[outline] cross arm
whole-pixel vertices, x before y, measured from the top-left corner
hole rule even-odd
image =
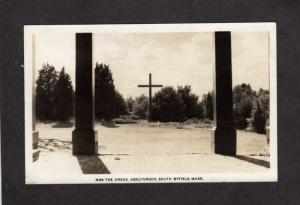
[[[138,87],[163,87],[163,85],[138,85]]]
[[[151,87],[163,87],[163,85],[151,85]]]

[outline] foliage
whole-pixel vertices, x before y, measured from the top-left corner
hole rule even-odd
[[[203,95],[203,97],[201,101],[201,104],[203,108],[202,107],[204,114],[204,118],[208,119],[213,120],[213,99],[212,94],[213,93],[209,92],[208,93]]]
[[[142,118],[142,119],[146,119],[148,116],[148,104],[149,98],[144,95],[142,95],[138,97],[134,100],[134,102],[132,106],[133,113],[138,116]]]
[[[251,129],[257,132],[258,133],[265,133],[266,131],[265,129],[268,124],[269,120],[269,91],[261,89],[260,89],[257,94],[255,102],[251,113],[251,117],[249,122]]]
[[[55,86],[54,93],[54,111],[56,120],[63,121],[67,120],[68,118],[72,116],[73,112],[73,98],[74,94],[70,76],[66,73],[65,72],[65,68],[63,67],[59,74],[59,76]]]
[[[127,108],[126,102],[125,101],[122,95],[117,91],[116,92],[116,93],[114,101],[114,117],[120,117],[120,115],[124,115],[128,113]]]
[[[259,90],[257,94],[257,99],[263,112],[264,117],[268,122],[269,118],[269,92],[268,90],[260,89]]]
[[[129,112],[132,112],[133,110],[133,105],[135,101],[134,100],[131,96],[130,97],[126,99],[127,108]]]
[[[96,118],[101,119],[109,120],[113,118],[114,116],[114,102],[116,94],[114,83],[111,72],[108,65],[104,64],[100,64],[96,63],[95,74],[95,114]]]
[[[250,85],[251,84],[244,84],[243,82],[243,84],[235,86],[233,89],[233,110],[234,124],[235,128],[240,129],[245,129],[247,126],[247,119],[251,117],[251,114],[253,106],[253,102],[255,99],[255,93],[252,89]]]
[[[255,106],[254,107],[252,111],[251,118],[251,123],[253,130],[257,132],[258,133],[265,133],[266,118],[265,117],[262,109],[261,108],[260,103],[257,101]]]
[[[182,100],[184,105],[184,111],[185,117],[189,119],[192,118],[199,118],[197,119],[203,118],[203,109],[200,103],[198,103],[198,96],[194,95],[196,94],[191,93],[191,86],[185,85],[187,86],[178,86],[177,91],[178,94]]]
[[[48,64],[43,64],[42,68],[39,72],[39,75],[36,81],[36,115],[39,120],[54,120],[55,118],[54,105],[54,91],[58,77],[57,72],[53,66],[47,63]]]
[[[95,115],[97,119],[111,120],[111,119],[115,117],[119,117],[121,115],[127,114],[127,106],[125,101],[123,97],[115,88],[115,87],[112,74],[109,65],[96,63],[95,74]]]
[[[158,92],[154,95],[153,99],[152,116],[152,121],[156,121],[169,122],[167,121],[178,122],[186,120],[185,115],[185,107],[180,95],[176,91],[173,87],[168,86],[163,88]]]

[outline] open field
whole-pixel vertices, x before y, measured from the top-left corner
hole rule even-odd
[[[41,151],[39,159],[33,164],[31,176],[40,177],[47,179],[51,176],[66,176],[82,174],[95,174],[154,173],[177,173],[232,172],[241,172],[248,173],[265,172],[269,170],[268,143],[267,145],[266,136],[248,132],[240,131],[237,132],[237,157],[232,157],[213,154],[211,151],[211,141],[212,133],[211,128],[206,128],[188,125],[189,126],[180,126],[172,124],[156,123],[143,123],[134,124],[125,124],[117,125],[110,123],[97,123],[95,129],[98,133],[99,149],[98,156],[72,156],[71,134],[74,128],[73,124],[58,125],[53,123],[45,124],[38,124],[37,127],[40,136],[39,147]],[[34,183],[36,179],[28,179]]]
[[[107,123],[105,124],[96,123],[95,129],[98,133],[99,149],[99,154],[135,154],[139,155],[148,154],[155,155],[164,154],[168,154],[172,155],[177,154],[207,154],[211,153],[211,138],[213,133],[210,127],[203,128],[199,128],[196,126],[190,126],[180,127],[164,123],[158,123],[120,124]],[[49,149],[57,150],[64,149],[70,149],[71,135],[74,128],[72,124],[58,128],[52,128],[60,126],[53,124],[38,124],[37,127],[41,141],[47,140]],[[237,155],[268,155],[268,147],[266,137],[265,135],[242,131],[237,131]],[[61,140],[61,146],[49,146],[55,144],[51,143],[51,139]]]

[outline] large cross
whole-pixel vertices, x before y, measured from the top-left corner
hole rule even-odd
[[[152,82],[152,77],[150,72],[149,75],[149,84],[147,85],[138,85],[138,87],[145,87],[149,88],[149,96],[148,111],[148,121],[151,121],[152,119],[151,113],[152,109],[152,87],[163,87],[163,85],[153,85]]]

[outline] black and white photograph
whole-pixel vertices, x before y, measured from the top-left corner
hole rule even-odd
[[[24,50],[25,142],[25,184],[51,184],[134,183],[161,183],[250,182],[277,181],[277,85],[276,62],[276,23],[221,23],[217,24],[168,24],[86,25],[24,25]]]

